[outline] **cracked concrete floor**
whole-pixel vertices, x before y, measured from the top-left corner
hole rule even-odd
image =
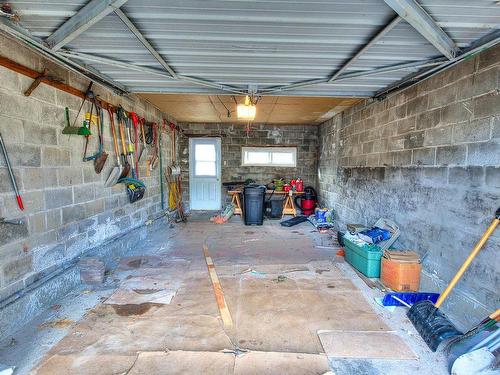
[[[117,283],[118,288],[113,294],[90,310],[71,329],[65,337],[52,347],[31,373],[36,374],[322,374],[332,370],[338,374],[396,374],[418,371],[424,374],[445,373],[442,357],[425,350],[421,341],[405,322],[403,331],[401,313],[382,313],[373,306],[371,292],[336,255],[336,247],[328,245],[328,235],[319,235],[308,222],[292,228],[281,228],[275,221],[260,227],[246,227],[236,218],[224,225],[201,222],[179,225],[168,243],[161,245],[157,251],[122,258],[118,267],[109,277]],[[367,332],[386,332],[397,328],[401,340],[410,346],[419,358],[415,360],[387,360],[327,358],[317,335],[318,330],[353,330]],[[223,328],[202,250],[203,243],[208,244],[234,324],[229,330]]]

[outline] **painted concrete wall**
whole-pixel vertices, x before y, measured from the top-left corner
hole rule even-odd
[[[245,130],[245,124],[240,123],[236,124],[180,124],[181,128],[188,134],[204,136],[203,135],[221,136],[222,166],[222,182],[243,181],[250,178],[257,182],[267,184],[275,178],[283,177],[287,179],[301,177],[306,185],[316,186],[316,170],[318,143],[318,127],[305,125],[253,125],[251,130],[248,134]],[[262,167],[241,167],[241,150],[242,146],[297,146],[297,168]],[[185,201],[188,205],[189,197],[189,137],[180,137],[180,164],[183,174],[183,191]]]
[[[18,209],[3,158],[0,155],[0,217],[23,220],[23,225],[0,224],[0,301],[6,301],[10,296],[23,290],[42,278],[50,276],[64,265],[108,240],[141,225],[161,211],[158,168],[151,177],[143,178],[147,186],[145,199],[130,205],[124,185],[120,184],[110,188],[104,188],[104,182],[115,162],[107,113],[105,117],[105,131],[106,149],[110,155],[101,174],[95,174],[92,162],[82,162],[84,138],[76,135],[68,136],[61,133],[65,123],[64,108],[69,107],[71,120],[75,117],[82,99],[41,84],[29,98],[22,95],[32,82],[29,78],[0,67],[0,127],[26,208],[23,212]],[[88,81],[51,62],[46,61],[22,46],[2,36],[0,43],[1,54],[40,72],[46,66],[52,75],[75,87],[85,91]],[[120,104],[127,110],[136,112],[150,121],[160,121],[167,116],[145,101],[134,96],[118,97],[108,90],[95,86],[93,92],[114,105]],[[164,137],[164,161],[168,163],[170,153],[168,137]],[[145,175],[148,150],[140,166],[141,177]],[[89,152],[96,152],[96,137],[90,141]],[[77,123],[81,124],[85,111],[89,109],[85,107]]]
[[[382,101],[368,100],[347,110],[320,126],[319,186],[322,203],[335,209],[340,224],[357,222],[370,225],[379,217],[391,218],[401,226],[402,234],[397,247],[417,250],[424,258],[425,272],[422,289],[441,290],[452,277],[492,219],[494,212],[500,205],[500,97],[499,92],[500,48],[499,46]],[[458,286],[444,308],[461,323],[468,324],[500,305],[500,264],[498,257],[500,246],[500,230],[497,230]]]

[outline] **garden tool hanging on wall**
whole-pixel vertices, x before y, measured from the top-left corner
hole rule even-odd
[[[116,159],[116,164],[111,171],[104,185],[108,187],[114,186],[118,181],[122,174],[123,168],[121,164],[118,144],[114,122],[114,115],[113,110],[110,106],[107,109],[109,117],[111,134],[112,134],[114,150]]]
[[[69,110],[67,106],[65,109],[65,114],[66,124],[62,132],[62,134],[75,135],[87,136],[91,135],[89,129],[83,126],[80,127],[76,126],[70,126]]]
[[[8,155],[1,133],[0,134],[0,147],[2,151],[5,161],[11,182],[13,188],[15,193],[18,206],[21,210],[24,210],[24,207],[21,195],[20,195],[17,184],[16,179],[13,172]]]
[[[122,149],[122,154],[121,154],[123,169],[122,173],[120,177],[123,178],[129,175],[130,169],[130,165],[128,161],[126,145],[125,136],[125,121],[126,117],[125,112],[122,107],[119,107],[117,111],[118,126],[119,130],[120,138]]]
[[[86,119],[89,123],[89,127],[93,123],[95,123],[97,129],[98,137],[98,148],[97,152],[93,155],[88,157],[86,156],[88,145],[89,137],[87,137],[85,147],[84,156],[83,161],[94,161],[94,169],[97,174],[101,173],[102,170],[107,159],[108,155],[104,150],[103,130],[104,120],[103,111],[101,107],[96,103],[95,107],[97,115],[94,118],[92,111],[92,107],[94,107],[94,103],[93,101],[90,113],[86,115]]]
[[[107,160],[108,155],[104,149],[104,112],[102,108],[98,106],[99,110],[98,131],[99,148],[98,149],[97,156],[94,160],[94,167],[96,174],[100,174]]]
[[[176,134],[177,130],[175,124],[172,122],[170,122],[170,130],[171,152],[171,165],[169,166],[170,174],[174,176],[177,176],[181,174],[180,168],[177,164],[176,157],[177,142],[176,141]]]
[[[131,169],[132,176],[135,180],[137,177],[135,165],[135,161],[134,154],[135,150],[134,146],[132,142],[131,127],[132,127],[131,123],[132,121],[128,115],[125,119],[125,123],[127,139],[126,141],[127,146],[126,148],[128,161],[130,165]]]
[[[97,115],[94,115],[93,110],[94,112],[94,103],[92,100],[90,111],[85,114],[85,118],[83,122],[83,127],[87,129],[89,134],[89,135],[86,136],[84,148],[83,159],[84,163],[86,161],[93,160],[93,158],[91,157],[87,157],[87,151],[90,138],[92,125],[96,126],[98,119]]]
[[[91,135],[90,129],[84,126],[79,127],[75,126],[84,104],[88,100],[94,100],[94,95],[91,89],[93,82],[90,82],[78,111],[74,121],[72,125],[70,125],[69,114],[69,110],[66,106],[65,111],[66,121],[66,125],[62,132],[64,134],[72,135],[73,134],[78,135],[82,135],[87,137]]]
[[[140,127],[141,139],[142,143],[140,152],[138,158],[139,163],[146,148],[145,127],[145,120],[146,119],[142,118],[140,120]]]
[[[139,156],[138,152],[139,142],[139,134],[140,120],[136,113],[131,111],[130,116],[131,120],[132,118],[133,128],[133,135],[134,133],[133,142],[133,148],[131,151],[133,157],[133,161],[135,166],[136,178],[139,178]],[[131,145],[132,143],[131,130],[129,128],[129,141]]]
[[[119,123],[119,129],[123,152],[122,156],[127,174],[129,170],[132,170],[132,178],[128,177],[122,177],[117,182],[125,184],[130,203],[136,202],[144,197],[146,187],[144,183],[136,178],[134,167],[133,152],[133,145],[131,149],[130,138],[131,138],[130,129],[130,121],[122,107],[119,107],[117,111],[117,115]],[[129,143],[127,146],[125,131],[127,132]]]
[[[155,169],[159,161],[158,156],[158,126],[155,122],[146,124],[148,130],[146,132],[146,143],[152,145],[152,149],[150,158],[147,162],[147,175],[150,177],[151,171]]]

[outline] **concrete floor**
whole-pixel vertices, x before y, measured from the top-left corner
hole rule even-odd
[[[336,374],[447,374],[443,354],[430,352],[406,318],[403,307],[391,312],[377,305],[372,298],[384,295],[378,290],[369,288],[342,259],[336,255],[337,247],[329,234],[320,234],[308,223],[284,229],[275,220],[264,225],[245,227],[237,216],[225,225],[216,225],[206,221],[202,216],[172,228],[162,227],[131,254],[123,257],[118,267],[108,275],[106,283],[98,288],[81,287],[0,346],[0,363],[16,365],[18,374],[102,374],[322,374],[331,371]],[[316,332],[325,330],[350,334],[354,331],[370,334],[394,332],[396,344],[381,344],[380,348],[395,354],[393,359],[347,358],[327,357]],[[234,324],[232,328],[224,328],[214,295],[202,249],[205,242],[209,248]],[[359,347],[345,340],[341,349],[348,354],[359,352]],[[401,359],[399,349],[407,345],[413,359]]]

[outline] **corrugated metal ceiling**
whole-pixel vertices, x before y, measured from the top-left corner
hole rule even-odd
[[[382,0],[323,0],[309,1],[287,0],[129,0],[121,9],[159,53],[178,74],[196,77],[246,90],[250,84],[259,89],[330,77],[383,27],[396,17],[396,13]],[[500,7],[495,0],[419,0],[420,4],[459,47],[463,48],[487,34],[500,27]],[[163,68],[116,15],[112,12],[67,45],[65,49],[93,56],[97,56],[162,70]],[[368,70],[405,62],[425,60],[441,56],[440,52],[404,20],[385,35],[353,64],[346,69],[345,73]],[[13,8],[21,17],[21,22],[34,36],[45,39],[86,4],[85,0],[58,1],[54,0],[11,1]],[[86,61],[85,63],[135,92],[198,93],[224,93],[217,89],[143,72],[134,71],[111,65]],[[404,70],[299,88],[276,94],[318,96],[369,96],[408,75],[412,70]]]

